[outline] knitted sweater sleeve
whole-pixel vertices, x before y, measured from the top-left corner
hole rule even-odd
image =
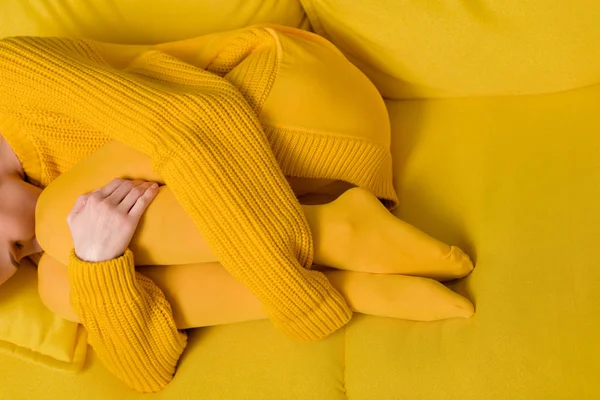
[[[164,388],[172,379],[178,361],[186,345],[187,335],[176,328],[170,306],[160,289],[149,279],[134,271],[134,256],[128,249],[122,257],[99,263],[89,263],[81,260],[71,251],[68,269],[72,286],[71,295],[71,302],[87,331],[90,344],[108,369],[133,389],[143,392],[155,392]]]
[[[242,94],[225,79],[160,52],[149,51],[121,70],[106,63],[93,43],[80,40],[17,38],[3,41],[0,47],[0,67],[2,71],[0,86],[0,106],[31,107],[71,116],[150,156],[155,171],[161,175],[180,203],[193,220],[225,268],[259,298],[273,323],[291,338],[307,341],[323,338],[350,320],[351,313],[343,298],[320,272],[308,270],[312,263],[312,240],[307,222],[297,201],[277,163],[256,116]],[[86,280],[90,278],[74,272],[73,280]]]

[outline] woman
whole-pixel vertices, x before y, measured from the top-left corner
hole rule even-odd
[[[300,340],[316,340],[329,334],[347,322],[351,314],[347,301],[321,273],[310,269],[313,262],[345,270],[381,273],[418,273],[422,276],[447,279],[465,276],[473,267],[461,250],[439,243],[392,217],[376,197],[391,205],[395,200],[389,172],[389,158],[376,138],[307,133],[258,122],[257,114],[276,121],[289,110],[268,111],[282,101],[268,101],[294,92],[297,109],[287,117],[306,119],[302,107],[312,110],[318,98],[328,98],[333,91],[302,101],[302,87],[290,92],[277,83],[305,69],[284,69],[293,63],[284,56],[303,54],[321,74],[341,75],[345,69],[360,97],[342,106],[330,102],[321,108],[351,117],[353,107],[378,113],[374,123],[387,122],[381,99],[333,47],[308,34],[283,28],[252,28],[219,36],[142,49],[56,39],[22,39],[0,42],[0,127],[6,139],[3,187],[6,191],[6,218],[13,228],[5,233],[6,261],[15,264],[23,257],[41,250],[34,237],[34,209],[39,190],[24,182],[25,177],[41,188],[113,138],[150,156],[155,169],[199,228],[213,254],[204,255],[202,262],[218,261],[259,300],[267,315],[283,333]],[[91,344],[107,367],[136,390],[157,391],[169,382],[186,341],[161,290],[151,280],[134,271],[134,256],[127,248],[140,219],[157,192],[150,182],[116,180],[79,199],[68,218],[74,244],[68,267],[72,308],[88,331]],[[329,192],[338,199],[326,205],[300,206],[296,198],[304,184],[307,193]],[[420,263],[417,269],[409,261],[422,250],[436,255],[456,269],[444,270],[434,263]],[[471,303],[455,295],[456,312],[446,312],[443,317],[472,316]],[[353,183],[335,187],[337,180]]]

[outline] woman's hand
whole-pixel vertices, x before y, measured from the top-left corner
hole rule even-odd
[[[158,192],[158,185],[152,182],[115,179],[102,188],[91,193],[80,196],[67,218],[68,223],[74,243],[75,253],[79,259],[89,262],[102,262],[122,256],[129,245],[141,217]]]

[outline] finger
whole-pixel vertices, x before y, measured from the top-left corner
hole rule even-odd
[[[341,292],[355,311],[371,315],[418,321],[431,321],[455,318],[470,318],[474,313],[474,307],[469,300],[451,290],[442,284],[432,279],[399,275],[386,275],[332,270],[325,273],[332,285]]]
[[[123,199],[118,206],[119,210],[125,213],[129,213],[131,209],[137,201],[146,191],[154,182],[144,182],[131,189]]]
[[[135,188],[145,183],[144,181],[140,180],[130,181],[125,179],[122,184],[115,189],[106,199],[109,203],[115,205],[119,205],[128,194]]]
[[[106,185],[91,193],[99,193],[102,198],[106,198],[107,197],[123,183],[123,179],[117,178],[110,182]]]
[[[147,188],[143,195],[139,197],[129,212],[129,215],[137,220],[139,220],[158,192],[158,184],[153,184]]]

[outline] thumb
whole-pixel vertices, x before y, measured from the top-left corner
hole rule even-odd
[[[79,196],[68,217],[68,221],[73,216],[81,212],[87,203],[88,199],[90,195],[86,194],[84,195]]]

